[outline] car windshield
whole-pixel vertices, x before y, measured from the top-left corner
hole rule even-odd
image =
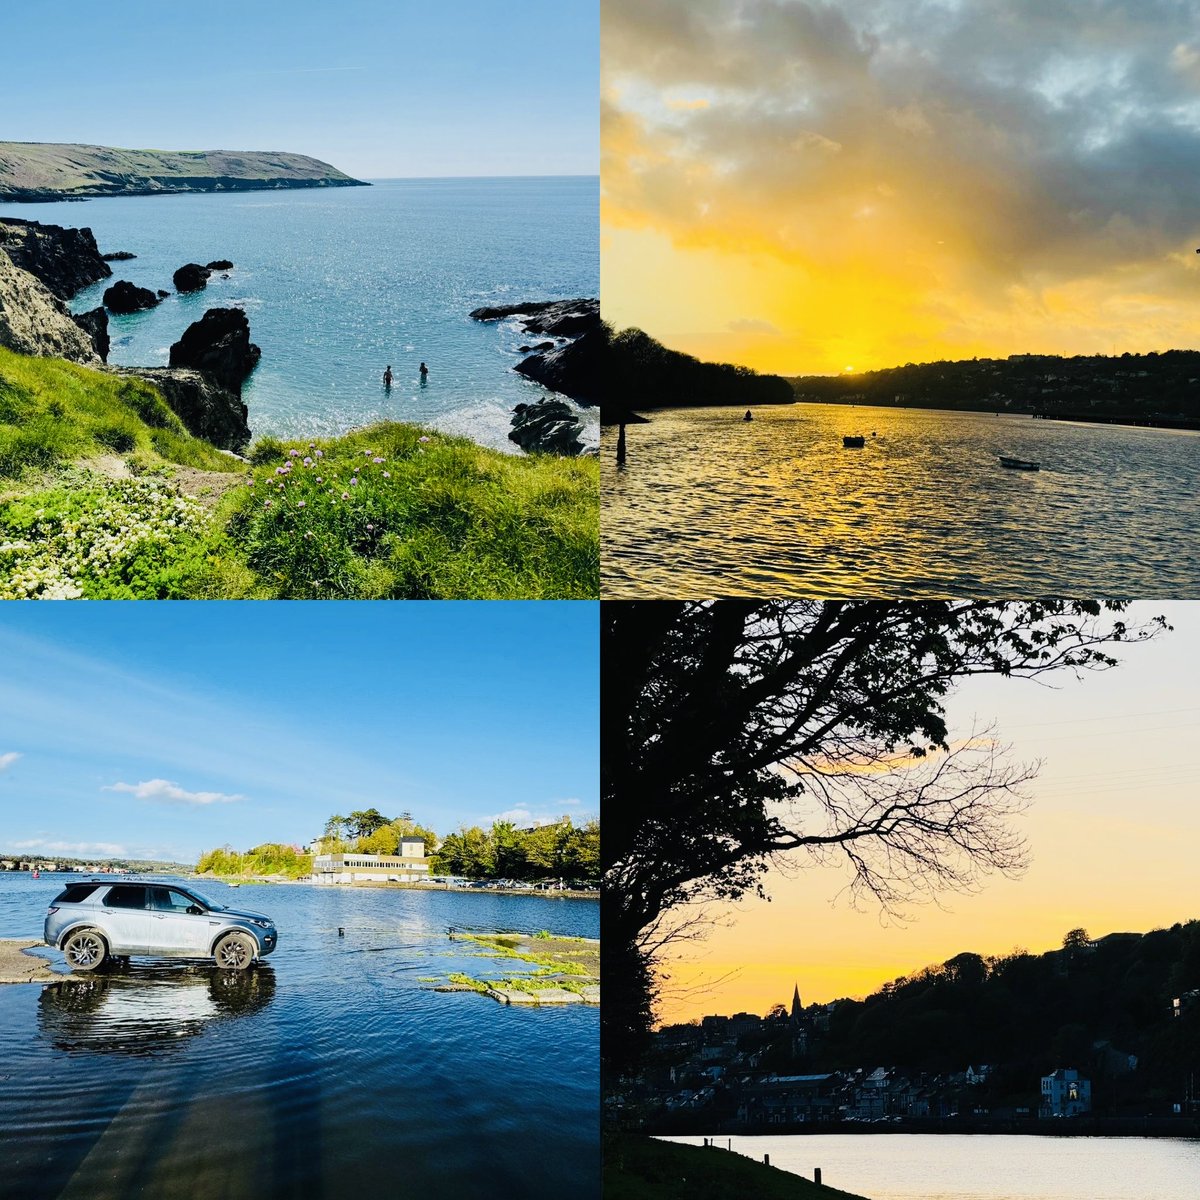
[[[205,907],[212,911],[221,911],[226,907],[211,900],[207,897],[194,889],[188,889],[188,893]]]

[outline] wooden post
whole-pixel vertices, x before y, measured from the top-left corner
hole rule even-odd
[[[764,1165],[770,1166],[770,1161],[769,1154],[764,1154]]]
[[[814,1183],[819,1186],[822,1184],[822,1173],[821,1168],[818,1167],[814,1169]]]
[[[626,426],[624,422],[620,422],[619,427],[616,461],[618,465],[624,465],[626,458]]]

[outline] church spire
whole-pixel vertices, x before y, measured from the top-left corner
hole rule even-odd
[[[801,1000],[797,984],[794,990],[794,994],[791,1007],[791,1020],[794,1022],[800,1020],[803,1014]]]

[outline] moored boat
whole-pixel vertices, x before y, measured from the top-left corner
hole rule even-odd
[[[1040,463],[1036,461],[1022,459],[1009,456],[999,455],[1000,466],[1012,469],[1032,471],[1036,471],[1040,470]]]
[[[843,436],[843,448],[863,448],[865,445],[865,436]]]

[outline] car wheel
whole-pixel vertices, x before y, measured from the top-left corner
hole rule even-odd
[[[62,946],[69,967],[74,971],[85,972],[94,971],[102,965],[109,956],[106,942],[99,933],[91,929],[83,929],[72,934]]]
[[[214,959],[219,968],[230,970],[244,970],[253,963],[255,955],[255,947],[252,941],[247,935],[239,933],[230,933],[220,939],[214,948]]]

